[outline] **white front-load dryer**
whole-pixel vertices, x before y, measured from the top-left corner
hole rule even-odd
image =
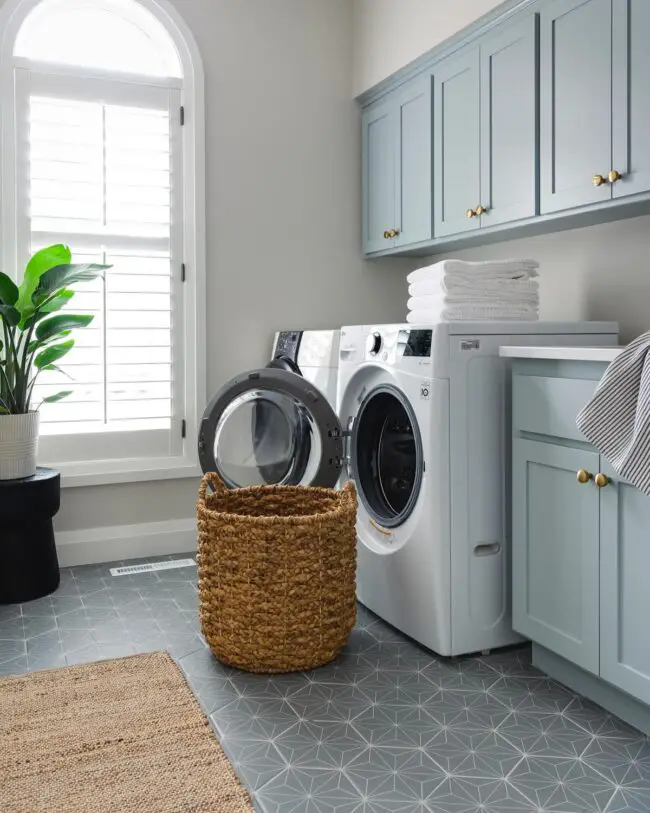
[[[359,497],[357,521],[358,551],[358,600],[383,619],[435,652],[447,657],[504,646],[521,640],[510,625],[509,475],[508,361],[498,356],[499,346],[511,344],[581,345],[617,343],[618,327],[611,323],[452,323],[433,325],[346,326],[341,330],[337,413],[347,438],[346,469],[355,481]]]

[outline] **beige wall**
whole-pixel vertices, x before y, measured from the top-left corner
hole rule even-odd
[[[354,23],[355,39],[353,85],[353,96],[358,95],[426,52],[498,5],[502,0],[354,0]]]
[[[360,259],[360,118],[350,93],[352,69],[352,0],[173,0],[198,40],[204,61],[207,97],[208,347],[208,390],[212,394],[228,377],[265,362],[274,330],[285,327],[326,327],[369,320],[392,321],[402,317],[403,281],[398,260],[379,268]],[[60,531],[193,516],[196,493],[195,481],[66,489],[57,525]]]

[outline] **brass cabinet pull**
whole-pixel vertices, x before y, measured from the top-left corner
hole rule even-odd
[[[476,208],[475,213],[478,217],[479,216],[488,212],[488,208],[481,205],[480,205]]]
[[[609,173],[608,178],[609,182],[613,184],[620,180],[621,180],[622,176],[621,173],[614,169],[612,169]]]
[[[577,479],[580,484],[585,484],[593,479],[593,474],[581,468],[577,473]]]
[[[595,174],[594,176],[593,174],[592,180],[593,184],[598,187],[606,183],[607,179],[603,176],[599,174]]]
[[[602,473],[598,473],[594,479],[595,485],[599,488],[603,488],[610,484],[611,481],[609,477]]]
[[[470,208],[468,208],[465,213],[467,218],[473,218],[473,217],[477,216],[477,212]]]

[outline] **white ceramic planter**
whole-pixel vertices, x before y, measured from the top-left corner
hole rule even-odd
[[[0,415],[0,480],[10,480],[28,477],[35,474],[39,432],[39,411],[33,411],[26,414],[18,415]]]

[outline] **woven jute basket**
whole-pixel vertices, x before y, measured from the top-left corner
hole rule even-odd
[[[199,595],[202,632],[212,652],[221,662],[255,673],[279,673],[310,669],[330,662],[344,645],[356,621],[355,579],[356,573],[356,493],[352,483],[347,483],[342,490],[294,486],[260,486],[228,490],[217,475],[209,472],[201,482],[197,507],[199,539]]]

